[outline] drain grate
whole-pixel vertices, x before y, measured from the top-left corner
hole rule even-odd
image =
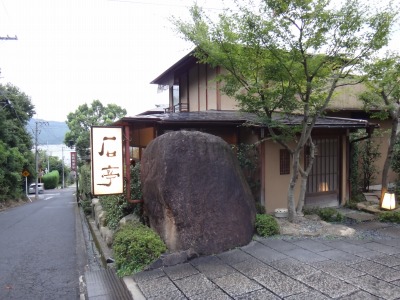
[[[96,299],[96,297],[103,299],[116,300],[133,300],[128,290],[125,285],[120,278],[116,275],[115,270],[111,269],[104,269],[102,270],[85,272],[85,277],[86,281],[88,298],[91,299]]]

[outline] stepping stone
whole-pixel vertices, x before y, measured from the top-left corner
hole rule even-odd
[[[359,222],[372,221],[377,219],[376,215],[373,215],[368,213],[356,212],[352,212],[354,213],[350,213],[346,214],[346,217],[350,219],[355,220]]]

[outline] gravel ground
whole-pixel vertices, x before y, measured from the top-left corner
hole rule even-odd
[[[318,238],[341,239],[392,239],[400,237],[400,224],[392,223],[387,223],[376,221],[371,221],[359,222],[355,220],[347,218],[342,222],[338,223],[328,223],[321,220],[316,216],[312,217],[306,216],[308,217],[301,217],[293,223],[288,222],[287,219],[277,219],[281,229],[281,235],[275,236],[277,238],[291,239],[298,238]],[[398,237],[392,234],[397,231],[399,232]],[[384,229],[392,228],[386,231]]]

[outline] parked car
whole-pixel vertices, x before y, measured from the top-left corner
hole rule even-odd
[[[30,184],[30,185],[28,190],[29,194],[36,193],[36,185],[37,184],[34,183]],[[42,183],[38,183],[38,193],[43,193],[44,189],[44,184]]]

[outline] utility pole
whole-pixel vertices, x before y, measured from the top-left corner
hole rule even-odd
[[[38,152],[38,135],[40,134],[39,130],[39,126],[44,125],[48,125],[48,122],[36,121],[35,124],[35,169],[36,177],[35,184],[36,182],[35,191],[35,199],[37,200],[39,199],[38,192],[38,179],[39,171]]]
[[[63,190],[65,186],[63,185],[65,185],[64,170],[64,148],[62,145],[62,188]]]
[[[51,172],[50,171],[50,166],[49,161],[50,157],[48,153],[49,151],[48,140],[47,143],[47,153],[46,151],[47,157],[47,173]]]

